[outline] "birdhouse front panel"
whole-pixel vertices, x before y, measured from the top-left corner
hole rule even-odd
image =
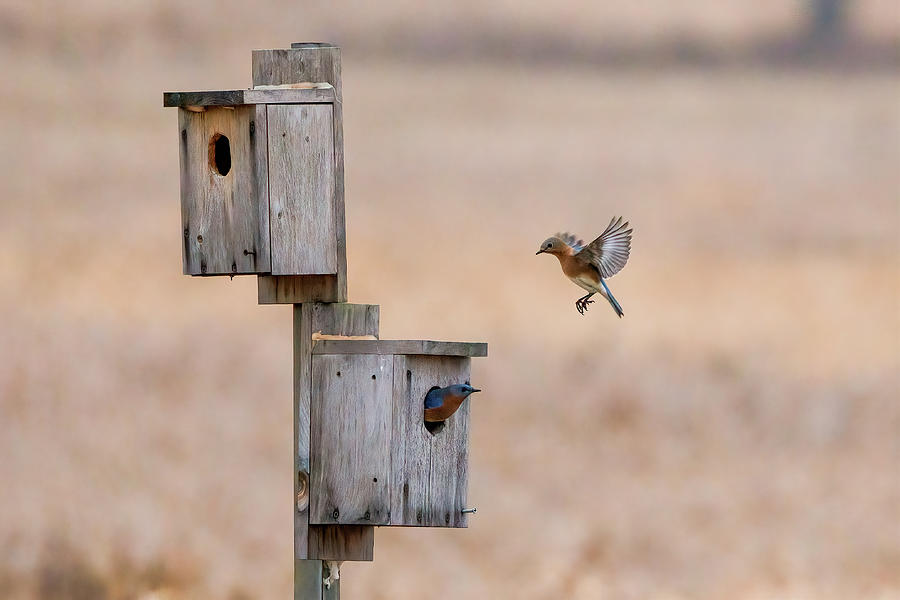
[[[374,354],[314,356],[312,363],[312,393],[310,407],[310,479],[311,489],[309,519],[313,524],[389,524],[389,499],[391,423],[392,357]]]
[[[248,105],[235,107],[210,107],[199,112],[179,108],[181,196],[183,239],[183,272],[192,275],[223,275],[263,273],[270,271],[270,259],[266,120],[265,106]]]
[[[403,442],[391,444],[391,525],[439,527],[467,527],[466,501],[468,482],[468,452],[470,400],[465,401],[453,415],[433,431],[429,431],[423,420],[423,400],[430,390],[470,381],[470,361],[469,357],[445,356],[400,355],[394,358],[393,399],[393,416],[394,438]]]

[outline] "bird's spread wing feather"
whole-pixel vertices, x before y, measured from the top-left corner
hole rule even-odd
[[[622,217],[614,217],[602,234],[576,254],[576,258],[596,266],[603,278],[609,278],[621,270],[625,265],[629,257],[633,230],[627,221],[623,221]]]
[[[576,253],[581,251],[584,248],[585,244],[583,240],[572,234],[567,232],[558,233],[554,236],[561,240],[569,246],[573,248]]]

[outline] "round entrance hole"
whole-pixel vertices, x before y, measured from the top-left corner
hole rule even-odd
[[[231,168],[231,160],[230,141],[226,136],[220,133],[216,133],[212,137],[209,144],[209,156],[210,166],[213,171],[219,175],[224,176],[228,174]]]

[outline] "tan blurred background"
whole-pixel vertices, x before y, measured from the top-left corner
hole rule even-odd
[[[0,3],[0,508],[0,599],[287,599],[291,592],[291,309],[257,306],[255,278],[190,279],[181,275],[176,113],[160,106],[162,90],[243,88],[250,83],[250,50],[318,39],[343,46],[350,301],[381,304],[382,337],[487,340],[491,356],[473,362],[473,383],[487,390],[474,400],[470,501],[479,508],[468,531],[380,529],[376,534],[376,561],[344,565],[342,581],[346,599],[900,599],[900,10],[893,0],[847,0],[842,18],[823,9],[816,27],[809,2],[457,2],[440,6],[394,0],[378,3],[25,1]],[[597,235],[613,214],[624,214],[636,227],[632,258],[610,285],[626,311],[621,321],[600,301],[582,318],[572,304],[582,291],[563,278],[554,259],[533,256],[541,240],[559,229]]]

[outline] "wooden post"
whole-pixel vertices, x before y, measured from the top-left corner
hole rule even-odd
[[[320,559],[346,560],[372,560],[374,540],[374,526],[320,525],[310,527],[309,520],[311,362],[313,333],[349,336],[366,335],[377,335],[379,330],[379,307],[372,305],[306,303],[294,305],[294,421],[295,460],[294,465],[295,497],[294,514],[294,569],[295,600],[316,600],[328,598],[339,598],[339,581],[335,581],[327,591],[323,584],[323,565]]]
[[[340,48],[331,44],[293,44],[291,49],[259,50],[252,53],[252,86],[290,84],[302,82],[328,82],[335,90],[333,146],[336,218],[338,276],[335,282],[329,278],[278,276],[259,277],[260,302],[294,302],[294,425],[295,465],[294,547],[295,567],[294,574],[295,600],[339,599],[339,579],[326,588],[323,584],[323,574],[329,570],[319,559],[330,558],[372,559],[374,527],[309,526],[309,467],[311,335],[315,332],[340,335],[378,335],[378,306],[312,303],[318,300],[347,301],[346,246],[344,220],[344,171]]]
[[[331,277],[276,275],[258,277],[259,303],[296,303],[316,301],[347,302],[345,206],[341,65],[340,48],[332,44],[322,43],[296,43],[289,49],[254,50],[252,54],[252,86],[293,84],[303,82],[328,83],[333,86],[336,98],[333,107],[333,129],[334,193],[337,276]]]
[[[309,560],[295,561],[294,600],[340,600],[340,579],[336,579],[326,587],[324,580],[330,576],[329,567],[327,561]]]

